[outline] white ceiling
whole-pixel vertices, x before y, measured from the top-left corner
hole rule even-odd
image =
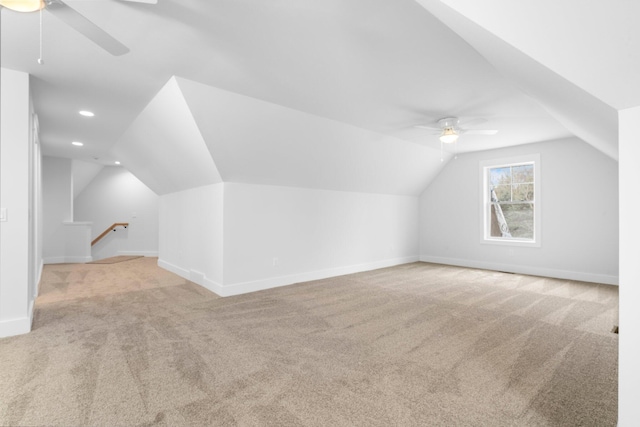
[[[593,66],[596,60],[577,61],[588,56],[578,49],[570,50],[572,42],[584,46],[580,33],[569,39],[560,38],[559,46],[569,50],[567,57],[542,49],[562,33],[550,31],[563,23],[554,18],[546,25],[535,25],[546,18],[543,12],[513,6],[508,1],[493,0],[478,8],[472,1],[458,0],[271,0],[158,0],[157,6],[112,0],[67,0],[70,5],[130,48],[130,53],[115,58],[45,11],[43,17],[45,65],[38,65],[38,13],[22,14],[2,9],[2,66],[31,73],[36,111],[40,119],[42,143],[44,154],[110,163],[126,151],[135,120],[173,76],[251,98],[321,118],[328,131],[334,121],[362,129],[431,150],[423,167],[437,169],[432,160],[440,155],[438,137],[413,127],[447,116],[488,119],[477,127],[499,129],[497,136],[462,136],[456,150],[463,152],[562,138],[575,134],[614,158],[617,152],[617,141],[601,141],[611,121],[612,108],[634,103],[635,93],[622,98],[592,76],[594,69],[582,74],[578,66]],[[257,107],[235,110],[231,131],[238,142],[226,148],[260,152],[264,165],[275,164],[284,156],[294,162],[308,155],[284,143],[265,150],[263,141],[256,138],[255,124],[264,123],[264,111]],[[378,160],[389,155],[387,149],[366,148],[348,140],[348,130],[333,140],[312,140],[336,152],[359,153],[372,149],[367,156]],[[216,158],[212,156],[223,180],[259,180],[259,172],[245,179],[246,171],[232,160],[234,153]],[[572,90],[541,90],[541,84],[521,70],[526,61],[533,61],[545,71],[562,77],[557,87]],[[628,47],[636,47],[637,37],[624,26],[602,40],[628,37]],[[582,97],[593,103],[590,117],[569,112]],[[499,56],[511,49],[523,57],[520,69]],[[620,78],[638,79],[639,74],[599,65]],[[205,102],[192,100],[206,110],[192,112],[202,128],[207,113]],[[219,144],[213,133],[201,132],[208,149]],[[87,120],[76,113],[80,108],[95,111],[96,117]],[[501,12],[515,17],[511,25],[502,25]],[[282,133],[296,132],[296,127],[281,121]],[[487,41],[490,36],[502,42],[501,51]],[[243,141],[242,123],[254,128]],[[604,128],[590,118],[606,115]],[[545,0],[544,9],[558,9],[551,0]],[[70,145],[75,139],[86,143],[81,149]],[[291,177],[305,183],[305,178],[292,171]],[[584,35],[589,40],[598,38],[595,32]],[[553,63],[550,68],[543,67],[541,60]],[[590,15],[612,12],[596,9]],[[568,13],[570,4],[556,12]],[[567,93],[578,100],[566,102]],[[573,14],[568,21],[581,23]],[[541,38],[541,45],[529,42]]]

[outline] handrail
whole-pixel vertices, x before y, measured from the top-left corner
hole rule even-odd
[[[128,227],[129,223],[114,223],[103,232],[95,239],[91,242],[91,246],[95,245],[96,243],[104,237],[111,231],[116,231],[116,227],[118,226],[122,226],[126,229]]]

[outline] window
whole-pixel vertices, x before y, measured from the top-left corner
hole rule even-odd
[[[481,174],[482,224],[482,242],[487,243],[492,243],[525,246],[540,246],[540,241],[539,158],[539,154],[530,156],[509,158],[482,162],[480,169]]]

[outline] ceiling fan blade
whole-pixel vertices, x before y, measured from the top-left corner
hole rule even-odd
[[[466,127],[481,124],[487,122],[487,119],[483,118],[474,118],[476,119],[471,119],[459,122],[458,126],[463,128]]]
[[[417,128],[423,129],[436,131],[441,132],[442,130],[442,129],[438,127],[426,126],[422,125],[418,125],[414,127]]]
[[[129,49],[124,45],[75,10],[64,3],[60,0],[48,0],[46,9],[67,24],[113,55],[118,56],[128,53]]]
[[[478,135],[494,135],[498,133],[498,130],[482,129],[460,129],[459,133],[467,135],[471,134]]]

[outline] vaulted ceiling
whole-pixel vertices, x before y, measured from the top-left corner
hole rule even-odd
[[[559,3],[547,0],[529,4],[499,0],[480,2],[468,0],[279,0],[267,2],[256,0],[159,0],[156,5],[110,0],[67,0],[68,4],[130,48],[129,54],[112,56],[46,11],[42,14],[44,65],[39,65],[39,14],[2,10],[2,66],[30,73],[44,154],[109,164],[118,159],[156,192],[163,193],[222,180],[356,191],[417,194],[442,167],[438,136],[414,127],[449,115],[476,121],[476,127],[499,130],[496,136],[463,135],[456,147],[446,147],[445,160],[457,153],[576,136],[613,158],[617,157],[617,109],[640,104],[639,39],[634,23],[640,9],[632,0],[585,7],[577,0]],[[93,110],[97,116],[85,119],[76,113],[81,109]],[[84,147],[72,147],[71,141],[84,141]]]

